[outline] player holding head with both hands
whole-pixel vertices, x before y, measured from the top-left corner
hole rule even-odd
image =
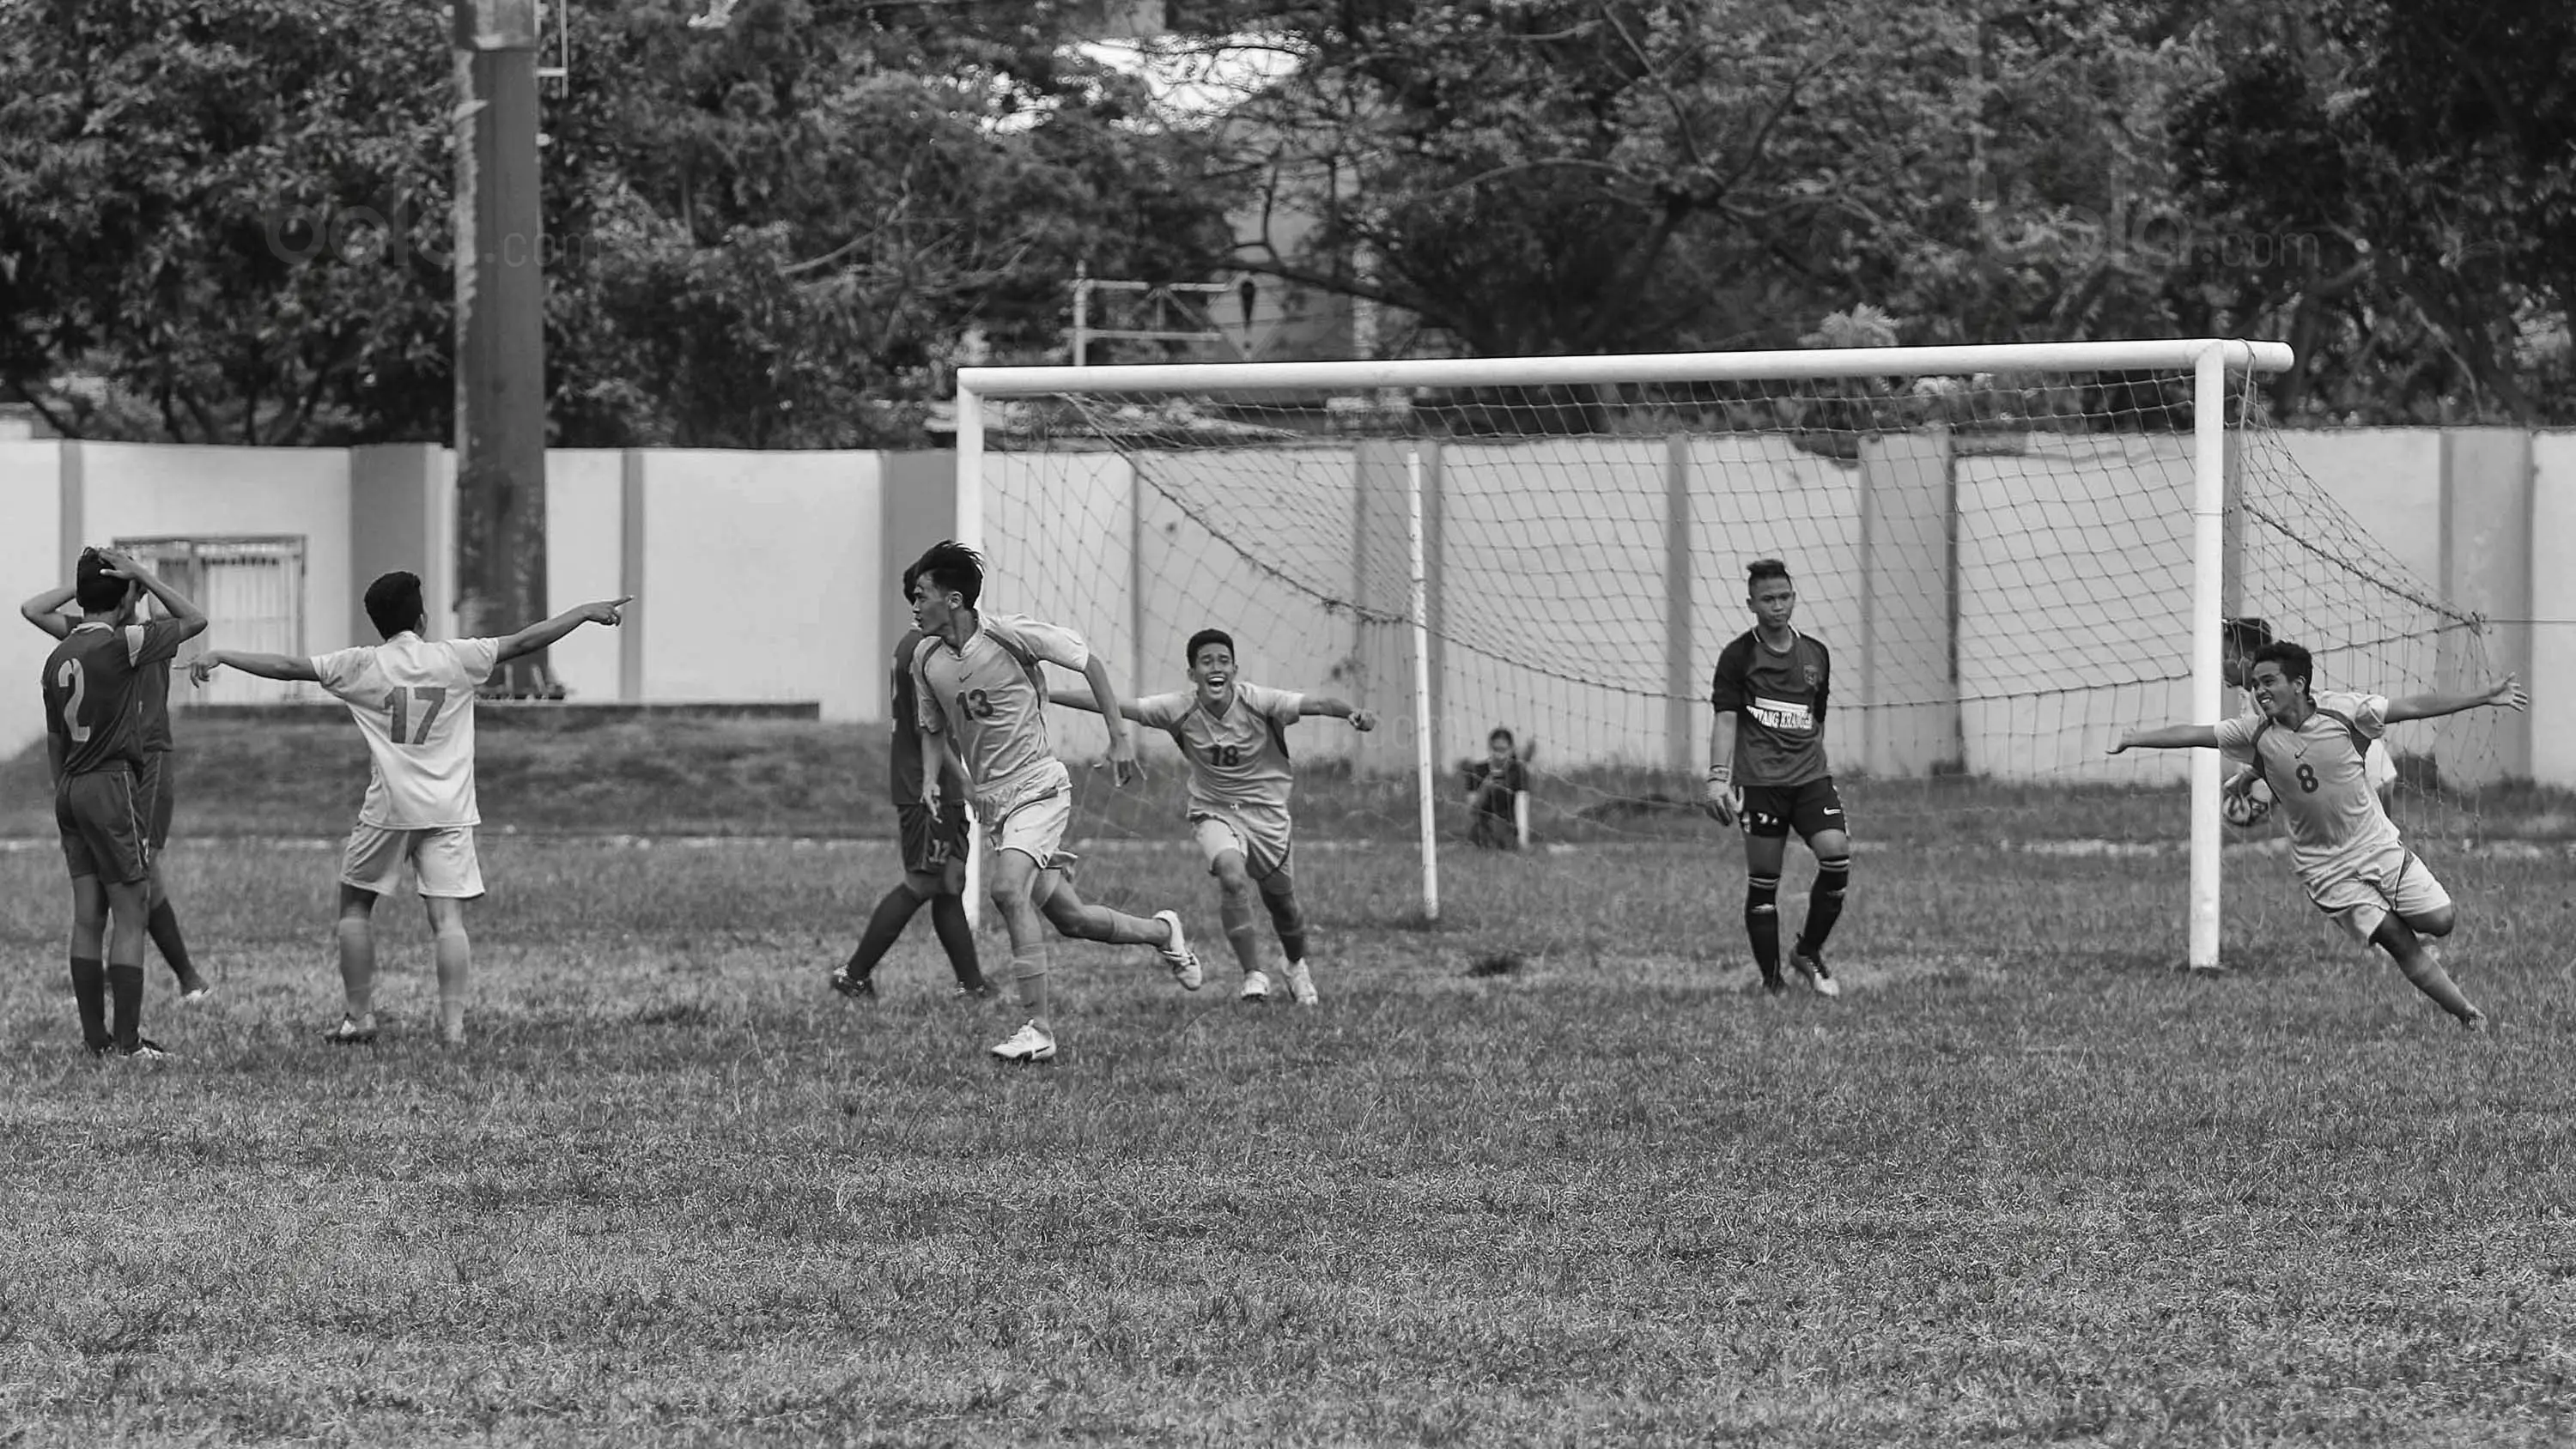
[[[2311,652],[2296,643],[2272,642],[2253,650],[2246,680],[2255,709],[2215,725],[2175,724],[2124,733],[2107,751],[2114,756],[2132,748],[2214,748],[2233,760],[2252,760],[2252,769],[2228,782],[2230,791],[2243,791],[2262,778],[2289,827],[2295,868],[2316,906],[2361,943],[2385,950],[2410,982],[2468,1029],[2483,1030],[2488,1019],[2459,989],[2422,940],[2450,935],[2456,924],[2456,907],[2436,877],[2404,841],[2380,802],[2369,775],[2369,749],[2392,723],[2438,717],[2488,705],[2521,710],[2529,697],[2515,676],[2463,693],[2428,692],[2397,699],[2354,692],[2315,693]]]

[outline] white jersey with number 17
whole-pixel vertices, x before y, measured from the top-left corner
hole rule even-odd
[[[321,686],[348,706],[366,741],[374,770],[359,817],[361,822],[389,829],[424,829],[472,826],[480,823],[474,776],[474,703],[477,690],[496,666],[501,640],[487,638],[430,642],[407,630],[378,646],[353,648],[311,658]]]

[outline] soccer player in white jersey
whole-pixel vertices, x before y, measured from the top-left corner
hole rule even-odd
[[[1111,765],[1122,787],[1138,774],[1133,734],[1118,715],[1108,668],[1072,630],[1022,616],[979,612],[984,562],[972,548],[944,540],[915,563],[914,617],[926,637],[912,655],[920,729],[956,755],[975,791],[975,811],[990,847],[992,897],[1013,947],[1011,973],[1028,1020],[1018,1033],[990,1050],[1005,1062],[1032,1063],[1052,1060],[1058,1049],[1048,1010],[1048,959],[1040,918],[1068,938],[1153,946],[1184,989],[1198,990],[1204,976],[1175,912],[1166,909],[1148,920],[1082,902],[1070,879],[1071,857],[1060,848],[1071,819],[1071,777],[1051,749],[1044,712],[1048,697],[1041,661],[1082,672],[1109,723]]]
[[[1303,716],[1345,718],[1356,731],[1373,730],[1376,716],[1342,700],[1245,683],[1237,676],[1234,640],[1225,631],[1209,627],[1191,636],[1186,648],[1191,689],[1153,695],[1121,704],[1128,720],[1170,733],[1190,769],[1186,816],[1220,890],[1221,919],[1243,974],[1240,999],[1266,1003],[1272,990],[1252,906],[1257,893],[1283,949],[1285,983],[1297,1004],[1311,1006],[1319,1001],[1307,960],[1308,932],[1294,892],[1290,803],[1294,781],[1284,731]],[[1096,711],[1095,703],[1073,691],[1055,690],[1053,702]]]
[[[347,705],[368,746],[373,775],[341,864],[336,937],[345,998],[344,1017],[324,1038],[334,1045],[364,1045],[377,1038],[372,998],[376,964],[372,913],[378,898],[392,891],[409,864],[433,934],[443,1042],[461,1046],[471,957],[462,904],[485,893],[473,834],[479,818],[474,772],[474,706],[478,688],[500,663],[547,648],[585,623],[618,624],[629,598],[589,603],[502,638],[429,641],[420,578],[406,571],[376,578],[363,596],[368,615],[386,642],[308,658],[227,650],[207,651],[189,666],[195,683],[225,664],[270,679],[316,682]]]
[[[2513,674],[2481,690],[2455,694],[2429,692],[2392,701],[2380,695],[2313,691],[2314,667],[2310,651],[2294,643],[2274,642],[2255,649],[2249,679],[2257,710],[2214,725],[2170,725],[2124,734],[2108,751],[2115,755],[2131,748],[2215,748],[2236,757],[2251,756],[2289,826],[2295,867],[2317,906],[2360,942],[2385,949],[2408,980],[2470,1030],[2484,1030],[2488,1018],[2463,995],[2421,939],[2448,936],[2456,924],[2456,906],[2430,870],[2404,843],[2367,778],[2366,749],[2392,723],[2443,716],[2486,705],[2523,709],[2529,696]]]

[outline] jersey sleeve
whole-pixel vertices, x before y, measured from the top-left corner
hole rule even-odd
[[[1238,684],[1238,693],[1257,713],[1283,727],[1294,724],[1301,718],[1306,696],[1304,692],[1244,684]]]
[[[1749,702],[1750,635],[1745,635],[1730,643],[1720,654],[1713,677],[1710,702],[1716,711],[1741,711]]]
[[[465,685],[478,685],[487,680],[497,666],[499,654],[503,641],[496,638],[475,638],[451,641],[450,652]]]
[[[2233,758],[2250,761],[2253,756],[2253,742],[2261,723],[2260,715],[2249,713],[2220,721],[2214,728],[2218,746],[2222,752]]]
[[[1085,670],[1092,657],[1082,636],[1069,628],[1019,616],[1012,616],[1007,619],[988,621],[987,627],[999,622],[1036,658],[1076,671]]]
[[[129,661],[137,667],[173,659],[185,638],[184,625],[178,620],[157,619],[139,626],[128,626],[126,637]]]
[[[2352,699],[2351,718],[2364,736],[2372,740],[2382,739],[2387,725],[2387,711],[2391,702],[2385,696],[2373,694],[2356,696]]]
[[[1128,702],[1126,711],[1129,719],[1140,725],[1167,730],[1177,724],[1193,702],[1193,696],[1185,693],[1167,693],[1147,696]]]
[[[928,685],[924,663],[930,647],[925,640],[914,652],[908,667],[912,685],[914,709],[914,725],[923,734],[936,734],[945,730],[945,721],[934,693]]]
[[[312,656],[310,661],[318,681],[325,690],[335,696],[344,696],[365,666],[374,651],[363,647],[354,647],[327,654]]]

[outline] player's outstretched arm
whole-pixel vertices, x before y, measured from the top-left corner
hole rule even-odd
[[[65,586],[38,594],[22,603],[21,612],[23,618],[56,639],[64,638],[69,634],[76,621],[62,610],[76,597],[76,588]]]
[[[243,651],[207,650],[187,665],[192,684],[202,685],[216,669],[228,665],[259,677],[283,681],[318,682],[319,677],[309,658],[278,654]]]
[[[528,626],[502,640],[495,661],[503,662],[548,648],[587,622],[613,626],[622,623],[622,608],[633,600],[631,595],[612,600],[587,603],[539,623]]]
[[[1299,710],[1300,717],[1317,716],[1347,719],[1354,730],[1365,732],[1375,729],[1376,717],[1374,712],[1358,708],[1338,698],[1309,695],[1304,697]]]
[[[2149,729],[2126,732],[2109,747],[2106,754],[2116,755],[2134,748],[2220,748],[2215,725],[2168,725]]]
[[[112,549],[100,549],[98,553],[111,576],[127,578],[139,582],[170,618],[181,626],[176,636],[183,641],[202,633],[208,625],[208,617],[193,602],[159,579],[129,553]]]
[[[1108,663],[1095,653],[1086,660],[1083,669],[1095,708],[1106,718],[1110,738],[1108,755],[1116,783],[1122,786],[1140,777],[1142,772],[1138,762],[1134,737],[1111,679]]]
[[[1091,691],[1052,687],[1049,693],[1049,702],[1097,714],[1102,711]],[[1142,720],[1134,702],[1120,699],[1119,706],[1122,716],[1131,720]]]
[[[2475,691],[2457,693],[2427,692],[2391,701],[2384,716],[2387,723],[2443,716],[2486,705],[2521,710],[2528,705],[2528,693],[2516,675],[2508,674],[2499,681]]]

